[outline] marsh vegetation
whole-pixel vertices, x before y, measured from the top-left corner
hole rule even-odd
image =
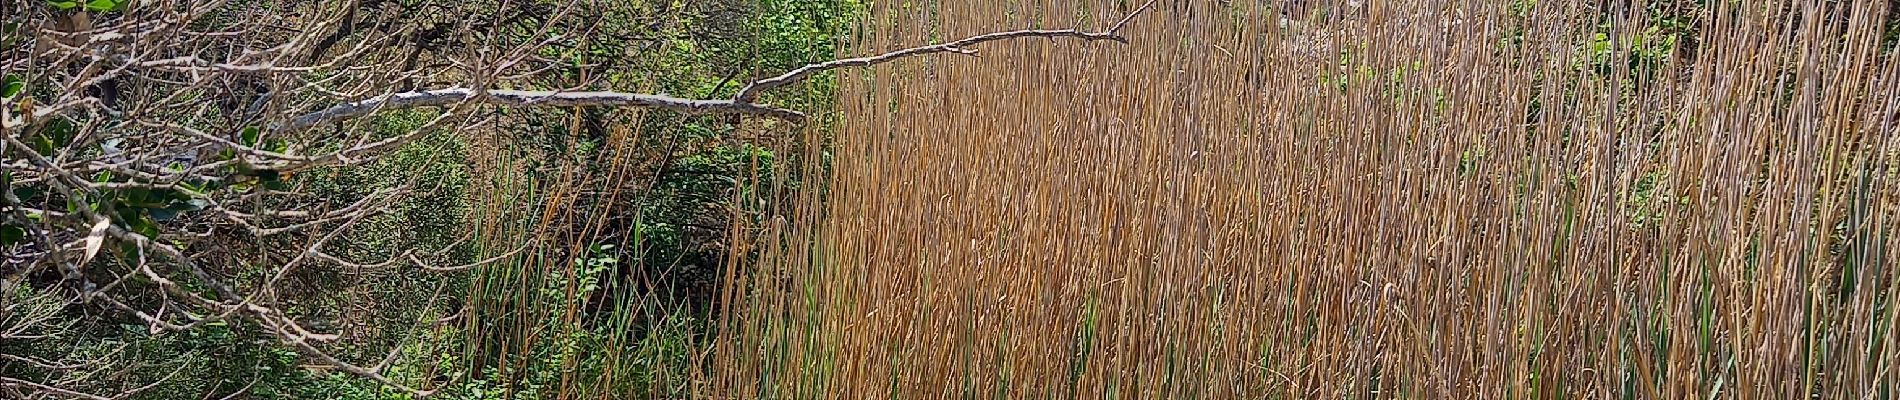
[[[1900,4],[1885,0],[1697,1],[945,1],[439,2],[382,0],[199,3],[30,0],[5,5],[5,208],[0,215],[0,396],[19,398],[698,398],[1705,399],[1891,399],[1900,380],[1900,263]]]

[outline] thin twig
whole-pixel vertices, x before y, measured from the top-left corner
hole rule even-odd
[[[1108,40],[1128,44],[1128,39],[1118,32],[1137,16],[1151,7],[1155,0],[1151,0],[1116,23],[1108,30],[1097,32],[1086,32],[1075,29],[1053,30],[1021,30],[983,34],[948,43],[904,49],[873,56],[835,60],[807,65],[774,77],[756,81],[744,88],[734,98],[734,102],[751,103],[760,93],[808,78],[812,74],[837,68],[870,66],[912,56],[949,52],[963,54],[975,54],[967,47],[987,42],[1026,37],[1075,38],[1087,41]]]

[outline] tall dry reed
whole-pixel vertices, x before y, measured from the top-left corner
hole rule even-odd
[[[985,45],[978,57],[943,56],[842,73],[841,125],[834,137],[806,131],[809,160],[828,160],[825,185],[807,185],[769,219],[734,232],[757,256],[732,262],[722,333],[704,392],[714,398],[1645,398],[1832,399],[1891,398],[1896,392],[1900,274],[1900,54],[1882,42],[1898,11],[1886,0],[1697,2],[1471,1],[1310,1],[1283,15],[1284,1],[1167,1],[1128,27],[1129,45],[1030,40]],[[865,54],[1005,29],[1107,25],[1131,9],[1131,2],[1043,1],[877,2],[854,53]]]

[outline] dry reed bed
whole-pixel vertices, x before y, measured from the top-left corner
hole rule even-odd
[[[1900,246],[1900,52],[1880,50],[1887,1],[1712,2],[1692,23],[1700,33],[1671,50],[1653,51],[1668,31],[1649,31],[1676,5],[1426,0],[1379,2],[1303,15],[1282,27],[1269,2],[1166,2],[1128,28],[1131,46],[1035,40],[986,45],[979,57],[945,56],[843,74],[842,128],[830,141],[828,185],[809,185],[755,230],[757,259],[734,261],[725,327],[705,394],[717,398],[1744,398],[1886,398],[1895,392]],[[943,2],[928,9],[878,2],[857,54],[1004,29],[1102,24],[1125,13],[1114,2]]]

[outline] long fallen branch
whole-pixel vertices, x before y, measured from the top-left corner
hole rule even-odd
[[[571,92],[504,90],[478,90],[470,88],[451,88],[389,94],[335,106],[293,118],[273,129],[280,132],[295,132],[326,124],[386,111],[418,107],[440,107],[470,101],[508,107],[642,107],[666,109],[689,114],[733,114],[771,117],[802,125],[808,118],[800,112],[754,102],[759,94],[803,80],[819,72],[840,68],[870,66],[908,57],[938,53],[975,54],[970,46],[992,41],[1034,37],[1079,39],[1085,41],[1107,40],[1127,44],[1128,40],[1119,33],[1129,22],[1152,6],[1155,0],[1150,0],[1106,30],[1091,32],[1074,29],[1056,30],[1020,30],[983,34],[947,43],[903,49],[874,56],[843,59],[809,64],[777,76],[752,82],[731,99],[717,100],[688,99],[655,94],[611,92]]]

